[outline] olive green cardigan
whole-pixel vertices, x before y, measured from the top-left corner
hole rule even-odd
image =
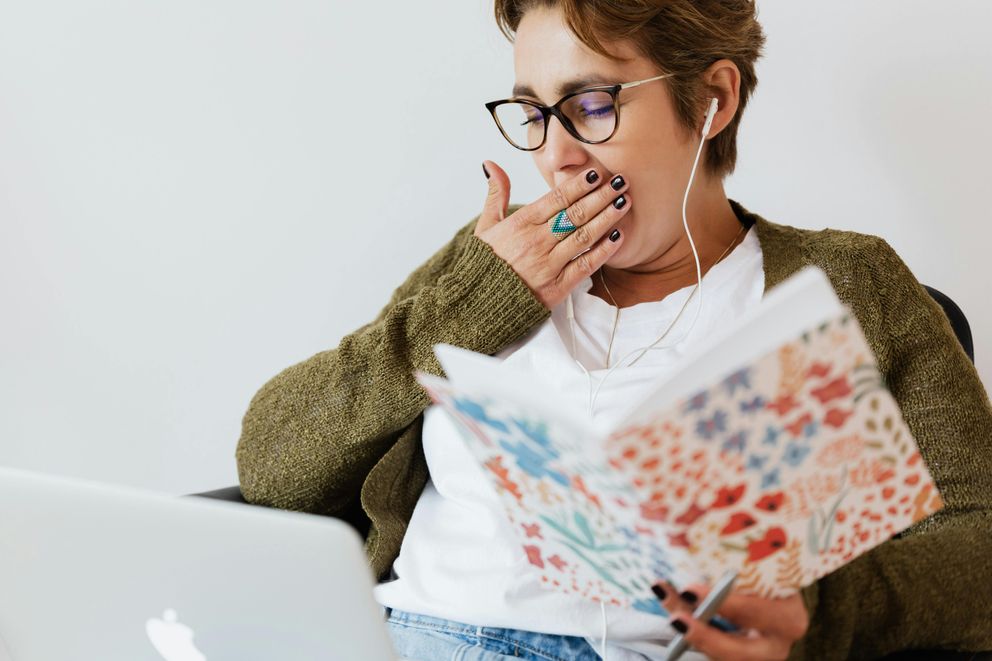
[[[811,618],[808,634],[793,646],[791,659],[872,658],[898,649],[943,647],[967,650],[992,650],[992,407],[977,373],[955,337],[946,317],[887,243],[878,237],[836,230],[809,231],[772,223],[730,201],[741,222],[755,226],[763,254],[766,291],[806,264],[824,269],[842,301],[853,308],[945,502],[945,508],[802,590]],[[375,320],[342,338],[337,348],[323,351],[278,373],[256,393],[246,413],[236,455],[242,492],[249,503],[360,520],[369,528],[365,545],[371,567],[380,580],[388,574],[428,475],[421,439],[423,413],[432,401],[412,376],[416,369],[443,376],[431,346],[442,341],[491,356],[528,333],[551,314],[513,270],[473,233],[477,217],[405,280]]]

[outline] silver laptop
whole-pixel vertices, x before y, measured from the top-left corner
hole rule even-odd
[[[357,531],[335,519],[204,499],[171,496],[0,467],[0,639],[0,657],[18,661],[59,661],[73,659],[98,659],[102,661],[341,660],[395,661],[381,607],[372,598],[373,579]]]

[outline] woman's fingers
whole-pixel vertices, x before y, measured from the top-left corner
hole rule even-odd
[[[659,580],[658,584],[664,592],[665,596],[661,601],[664,609],[673,615],[682,612],[691,614],[701,599],[700,595],[685,591],[681,594],[671,583],[665,580]]]
[[[742,629],[755,629],[764,633],[776,634],[791,640],[799,639],[807,632],[810,617],[799,593],[784,598],[768,598],[731,592],[718,609],[717,613]],[[709,592],[708,586],[700,584],[691,584],[686,586],[686,590],[695,593],[701,602]]]
[[[516,214],[522,214],[522,221],[535,225],[542,224],[565,208],[574,225],[578,226],[582,221],[582,216],[587,206],[572,208],[576,203],[583,199],[592,191],[602,186],[604,173],[595,168],[591,168],[568,179],[553,188],[532,203],[518,210]]]
[[[686,624],[686,631],[681,634],[690,646],[715,661],[759,661],[782,660],[787,659],[793,642],[775,635],[766,635],[762,633],[752,633],[746,635],[727,633],[693,618],[689,615],[682,613],[672,619]],[[678,630],[678,626],[672,625]]]
[[[619,230],[614,229],[609,235],[602,237],[588,250],[580,254],[564,266],[559,277],[559,290],[567,293],[572,291],[584,278],[588,277],[603,265],[620,247],[623,241],[623,236]]]
[[[578,283],[597,269],[621,246],[622,236],[611,227],[630,208],[630,196],[626,191],[627,183],[621,175],[611,177],[595,168],[582,171],[564,181],[536,201],[520,208],[504,220],[500,220],[508,199],[509,181],[504,171],[490,161],[484,161],[489,178],[489,194],[475,229],[475,235],[491,246],[496,255],[508,263],[547,308],[552,309],[567,297]],[[574,228],[564,238],[552,230],[551,219],[564,208]]]
[[[477,237],[503,219],[509,201],[510,191],[510,184],[509,177],[503,169],[492,161],[483,161],[483,171],[487,174],[488,190],[482,213],[477,222],[474,233]]]
[[[627,213],[631,205],[629,193],[618,193],[611,185],[607,184],[592,192],[573,206],[574,209],[581,209],[578,219],[572,219],[573,208],[567,211],[569,217],[578,228],[559,242],[551,251],[552,258],[565,263],[589,248],[604,235],[608,235],[613,226]],[[625,191],[627,185],[624,180],[619,187],[619,191]]]

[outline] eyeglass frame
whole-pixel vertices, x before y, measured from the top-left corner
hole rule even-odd
[[[553,105],[549,107],[530,100],[513,97],[506,99],[488,102],[484,104],[489,111],[502,135],[512,146],[523,151],[534,151],[543,147],[546,141],[550,115],[556,117],[570,135],[582,142],[588,144],[600,144],[607,141],[613,137],[619,128],[620,122],[618,95],[621,90],[676,75],[674,72],[645,79],[612,85],[593,86],[574,91],[564,96]],[[610,135],[601,140],[594,141],[586,139],[579,135],[573,124],[561,111],[561,106],[570,99],[576,96],[595,91],[601,91],[608,92],[612,98],[615,123],[613,130]],[[507,103],[513,103],[529,105],[541,112],[544,125],[544,130],[542,141],[535,147],[529,148],[519,147],[507,134],[496,115],[496,107]]]

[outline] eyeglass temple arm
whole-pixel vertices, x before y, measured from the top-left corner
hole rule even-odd
[[[624,89],[637,86],[647,82],[669,77],[675,74],[670,73],[642,80],[625,83],[620,85],[620,89]]]

